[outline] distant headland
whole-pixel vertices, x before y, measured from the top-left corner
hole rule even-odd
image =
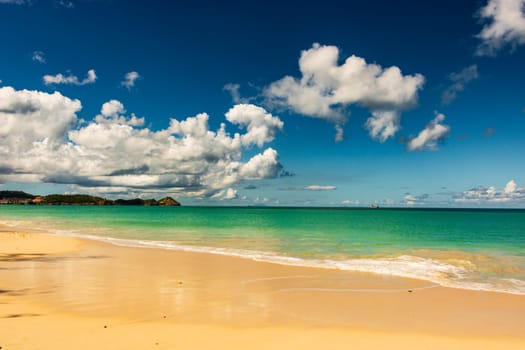
[[[100,197],[81,194],[53,194],[44,196],[31,194],[21,191],[0,191],[0,204],[13,204],[36,205],[76,205],[109,206],[119,205],[122,206],[180,206],[181,204],[171,197],[167,196],[159,200],[153,199],[143,199],[139,198],[131,199],[120,199],[112,200]]]

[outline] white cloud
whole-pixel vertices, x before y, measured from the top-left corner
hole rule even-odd
[[[437,150],[437,146],[439,142],[443,141],[449,135],[450,129],[449,125],[441,124],[444,121],[445,117],[444,115],[439,113],[417,136],[409,141],[406,148],[410,151],[433,150]]]
[[[369,131],[370,136],[375,139],[381,142],[385,142],[389,137],[393,137],[400,127],[400,116],[399,112],[395,111],[373,111],[371,117],[366,120],[365,126]]]
[[[452,83],[442,94],[442,104],[450,104],[454,100],[455,100],[459,92],[463,91],[468,83],[473,80],[477,79],[479,77],[477,65],[475,64],[465,68],[461,71],[457,73],[450,74],[449,78]]]
[[[245,179],[255,179],[274,178],[278,177],[279,171],[283,168],[278,161],[278,156],[277,151],[271,148],[267,148],[262,154],[258,154],[254,156],[245,164],[241,165],[240,170],[240,175]]]
[[[407,196],[406,194],[404,198],[405,204],[410,205],[414,205],[417,199],[412,195],[408,194]]]
[[[43,64],[46,63],[46,60],[44,52],[40,51],[34,51],[32,55],[32,60],[39,63]]]
[[[343,64],[339,65],[339,49],[334,46],[324,46],[315,43],[311,49],[302,51],[299,63],[301,79],[287,76],[269,85],[264,92],[270,104],[290,108],[295,112],[310,117],[324,119],[337,126],[336,140],[342,140],[342,127],[348,119],[345,107],[355,104],[366,108],[374,113],[373,119],[379,119],[383,115],[399,112],[412,107],[417,103],[418,93],[424,82],[424,78],[421,74],[409,75],[403,75],[399,68],[395,66],[384,68],[376,64],[367,63],[364,59],[353,55],[347,58]],[[380,133],[375,134],[371,133],[372,137],[384,138],[386,134]],[[400,122],[398,118],[390,121]],[[374,123],[368,122],[367,127]],[[397,124],[393,129],[398,130]]]
[[[145,117],[138,118],[133,112],[129,118],[123,115],[126,111],[123,104],[117,100],[110,100],[102,105],[101,114],[95,117],[95,121],[101,124],[105,123],[109,123],[124,124],[132,126],[143,126],[145,122]]]
[[[336,186],[332,186],[328,185],[329,186],[323,185],[312,185],[304,187],[304,190],[317,191],[325,191],[336,190],[337,188]]]
[[[73,75],[64,75],[60,73],[56,75],[44,75],[43,80],[45,85],[59,84],[63,84],[74,85],[80,86],[94,83],[97,79],[96,73],[94,69],[92,69],[87,72],[87,76],[84,80],[80,81],[78,77]]]
[[[476,203],[480,204],[521,202],[525,202],[525,187],[518,186],[514,180],[510,180],[503,189],[497,189],[492,186],[486,187],[480,186],[463,192],[454,196],[454,201],[460,203]]]
[[[515,181],[514,180],[510,180],[506,185],[504,189],[504,193],[510,194],[515,192],[517,188],[517,185]]]
[[[230,200],[238,198],[237,190],[236,190],[232,188],[228,188],[220,191],[214,194],[209,198],[213,199],[226,200]]]
[[[246,98],[242,98],[239,91],[241,85],[237,84],[229,83],[225,85],[224,84],[223,90],[229,92],[232,98],[232,101],[236,104],[248,103],[250,99]]]
[[[342,126],[338,124],[336,126],[335,124],[335,129],[336,133],[334,139],[335,142],[340,142],[344,140],[344,130]]]
[[[416,196],[415,196],[411,194],[406,194],[403,199],[403,204],[404,204],[408,206],[422,205],[426,203],[426,201],[429,197],[429,195],[428,194],[424,194]]]
[[[106,117],[116,116],[116,115],[125,113],[124,105],[119,101],[117,100],[110,100],[102,105],[101,112],[102,115]]]
[[[139,73],[135,71],[131,71],[131,72],[126,73],[124,79],[121,83],[121,86],[123,86],[127,88],[128,90],[135,86],[135,82],[142,77],[140,75]]]
[[[358,200],[348,200],[350,199],[341,201],[341,204],[347,206],[356,206],[361,204],[362,203]]]
[[[255,106],[250,107],[242,106],[238,110],[260,111],[249,116],[239,113],[232,120],[236,123],[245,125],[247,130],[243,133],[228,134],[225,123],[216,131],[210,130],[208,124],[209,116],[204,113],[181,120],[171,119],[169,127],[155,131],[143,126],[143,118],[126,116],[124,106],[117,100],[110,100],[101,107],[101,114],[79,126],[76,122],[81,106],[80,101],[70,99],[57,92],[50,94],[38,91],[16,90],[10,87],[2,87],[0,91],[0,169],[11,169],[3,176],[3,180],[34,181],[52,183],[71,184],[94,191],[158,191],[205,197],[212,196],[224,190],[222,197],[226,199],[234,196],[234,190],[226,190],[244,180],[256,180],[277,177],[282,167],[278,159],[278,152],[269,147],[243,162],[245,150],[272,141],[275,133],[283,124],[280,120]]]
[[[45,140],[52,142],[58,141],[64,138],[67,132],[75,123],[77,118],[76,114],[82,107],[80,101],[70,99],[57,92],[50,94],[42,92],[25,90],[15,90],[11,87],[1,87],[0,92],[0,147],[9,147],[0,149],[15,153],[20,150],[26,150],[31,147],[33,142],[41,142]]]
[[[231,200],[229,199],[234,199],[238,197],[237,192],[237,190],[230,188],[229,188],[225,191],[224,198],[224,199]]]
[[[241,141],[245,146],[249,146],[255,144],[260,147],[265,143],[274,139],[276,132],[282,130],[284,124],[279,118],[274,117],[262,108],[251,104],[238,104],[230,109],[226,114],[226,119],[230,122],[239,126],[247,129],[247,133],[241,136]]]
[[[476,53],[479,55],[493,55],[508,45],[513,49],[519,45],[525,44],[525,0],[489,0],[486,6],[480,9],[480,14],[481,18],[489,21],[483,28],[477,37],[483,41],[479,46]]]

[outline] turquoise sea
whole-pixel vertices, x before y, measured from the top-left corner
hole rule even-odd
[[[419,278],[441,285],[462,288],[525,294],[525,210],[378,209],[284,208],[194,207],[106,207],[72,206],[5,206],[0,206],[0,223],[12,226],[43,228],[62,235],[82,236],[122,245],[142,246],[223,254],[276,263],[368,272],[389,275]]]

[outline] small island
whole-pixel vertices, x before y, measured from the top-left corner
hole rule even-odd
[[[171,197],[167,196],[159,200],[153,199],[143,199],[139,198],[131,199],[119,199],[113,200],[100,197],[82,194],[53,194],[44,196],[31,194],[21,191],[0,191],[0,204],[12,204],[35,205],[75,205],[118,206],[180,206],[181,204]]]

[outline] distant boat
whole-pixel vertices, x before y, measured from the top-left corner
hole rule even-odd
[[[372,204],[368,207],[371,209],[378,209],[379,207],[379,206],[375,204]]]

